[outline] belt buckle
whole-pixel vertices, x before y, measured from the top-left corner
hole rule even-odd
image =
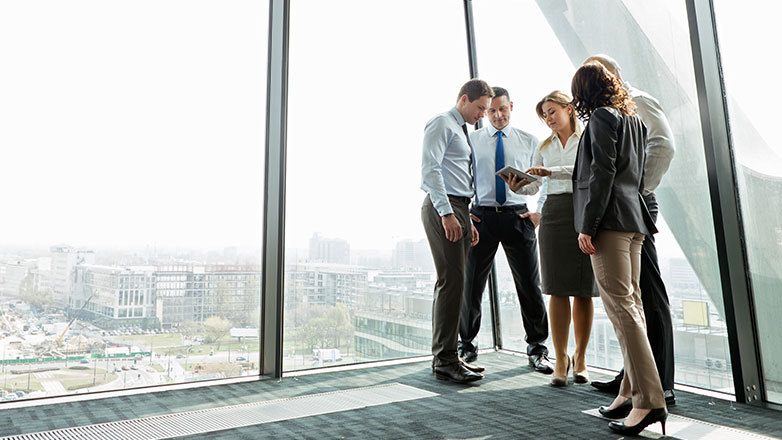
[[[503,207],[501,206],[495,206],[494,209],[496,213],[500,213],[503,212]]]

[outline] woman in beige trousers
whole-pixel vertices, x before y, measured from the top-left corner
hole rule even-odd
[[[620,82],[599,63],[587,63],[577,70],[572,82],[573,102],[580,119],[588,121],[580,141],[573,176],[573,198],[575,224],[580,250],[590,256],[595,277],[606,312],[613,326],[623,354],[625,373],[618,395],[610,406],[600,408],[600,413],[609,418],[626,418],[623,423],[612,421],[608,427],[622,435],[636,435],[650,424],[661,422],[664,434],[667,412],[663,392],[647,336],[639,285],[641,248],[644,237],[657,231],[641,196],[645,155],[646,129],[635,113],[635,106]]]

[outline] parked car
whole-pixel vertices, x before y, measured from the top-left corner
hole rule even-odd
[[[247,359],[246,358],[242,356],[238,356],[237,358],[236,356],[236,361],[247,361]]]
[[[84,358],[79,361],[81,365],[82,364],[88,364],[89,362],[89,360],[85,358]]]
[[[128,371],[129,369],[129,367],[125,365],[124,365],[120,368],[124,371]]]
[[[176,357],[176,359],[181,359],[185,358],[185,356],[181,354],[177,354]]]
[[[130,368],[133,370],[137,370],[139,369],[137,365],[134,364],[133,366],[132,364]]]

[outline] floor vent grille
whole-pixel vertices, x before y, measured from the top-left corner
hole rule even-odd
[[[2,440],[151,440],[198,434],[293,419],[357,409],[436,396],[437,394],[417,388],[397,383],[345,390],[253,403],[214,408],[69,428],[3,437]]]

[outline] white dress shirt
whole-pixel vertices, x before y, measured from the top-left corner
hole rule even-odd
[[[637,108],[638,115],[647,128],[646,159],[644,169],[644,182],[643,195],[648,195],[656,189],[665,173],[668,169],[673,158],[675,151],[673,134],[667,119],[658,101],[647,93],[632,87],[629,83],[625,82],[623,85],[628,91]]]
[[[496,186],[495,182],[496,170],[495,164],[497,136],[498,130],[490,124],[472,133],[470,137],[475,152],[475,181],[476,197],[475,204],[479,206],[499,206],[496,200]],[[505,166],[512,166],[522,171],[526,170],[531,166],[533,154],[539,142],[533,135],[509,125],[502,129],[503,135],[503,146],[505,158]],[[512,192],[505,183],[506,200],[503,206],[527,204],[527,196]]]
[[[580,132],[574,132],[567,140],[565,146],[563,147],[557,134],[552,132],[549,143],[543,148],[536,148],[532,166],[544,166],[552,172],[550,176],[524,186],[518,191],[522,194],[535,194],[542,185],[542,190],[538,202],[538,212],[540,212],[548,194],[561,194],[573,192],[572,181],[573,169],[577,154],[580,137]]]
[[[447,112],[441,113],[430,120],[426,125],[423,144],[422,171],[422,189],[429,194],[434,207],[441,217],[454,212],[447,197],[449,195],[472,198],[474,194],[471,167],[471,149],[466,138],[463,126],[465,122],[462,116],[455,107]]]

